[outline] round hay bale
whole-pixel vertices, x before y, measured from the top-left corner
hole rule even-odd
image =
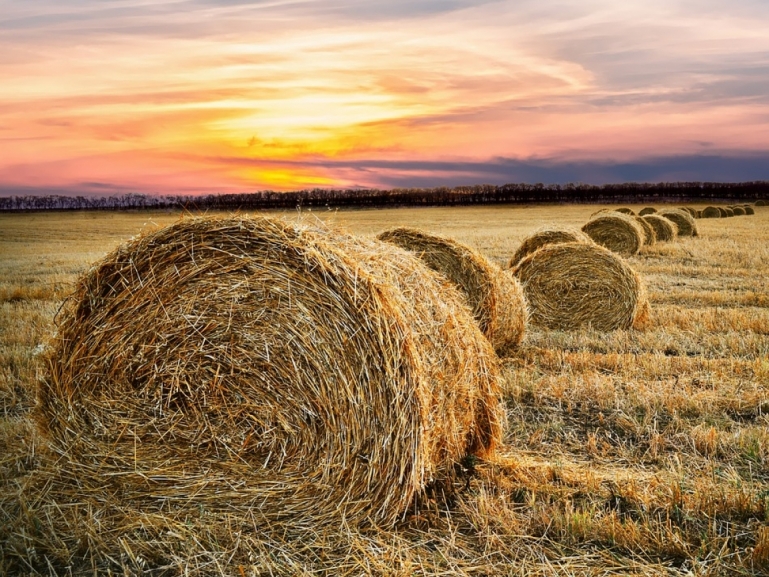
[[[153,516],[166,542],[166,530],[182,522],[206,528],[219,518],[224,541],[243,527],[301,531],[323,525],[393,524],[428,484],[455,476],[455,464],[467,455],[487,456],[501,439],[502,418],[498,359],[468,312],[459,292],[406,251],[385,243],[266,218],[190,218],[121,246],[85,274],[63,309],[48,363],[48,377],[40,384],[37,420],[59,459],[50,491],[65,500],[77,524],[81,510],[98,509],[100,542],[121,552],[124,540],[139,548],[152,545],[130,512]]]
[[[642,218],[654,228],[656,240],[660,242],[668,242],[674,240],[678,233],[677,225],[673,222],[657,214],[643,216]]]
[[[582,231],[588,235],[594,242],[622,255],[629,256],[637,254],[643,244],[644,231],[634,218],[620,213],[610,213],[595,217],[582,227]]]
[[[688,213],[692,218],[696,218],[697,211],[694,209],[690,207],[679,207],[679,210],[681,210]]]
[[[762,199],[758,200],[753,204],[756,206],[767,206],[767,201]]]
[[[621,207],[613,210],[615,211],[613,212],[619,212],[617,213],[625,214],[631,216],[635,216],[636,214],[632,209],[625,207]]]
[[[698,233],[695,221],[688,212],[676,209],[664,209],[658,212],[658,214],[677,224],[678,229],[678,236],[698,236]]]
[[[530,308],[530,319],[533,324],[555,330],[575,330],[587,328],[603,331],[626,329],[644,322],[648,316],[648,305],[643,284],[640,278],[621,257],[602,247],[583,243],[566,243],[545,246],[527,256],[513,271],[523,286]]]
[[[721,218],[721,212],[718,207],[713,206],[709,206],[702,210],[702,218]]]
[[[525,238],[511,259],[509,264],[509,268],[513,268],[529,254],[541,247],[550,244],[557,244],[569,242],[580,242],[593,243],[592,239],[581,231],[577,230],[553,229],[545,228],[534,232],[533,234]]]
[[[753,215],[755,214],[755,210],[750,206],[749,205],[745,205],[744,208],[746,216],[747,215]]]
[[[656,237],[655,230],[649,222],[640,216],[635,216],[635,220],[641,227],[643,231],[644,235],[644,245],[649,246],[653,246],[656,242]]]
[[[735,206],[731,207],[733,212],[735,216],[743,216],[746,214],[744,208],[740,206]]]
[[[653,214],[657,212],[656,208],[650,207],[646,207],[640,210],[639,212],[639,216],[644,216],[649,214]]]
[[[504,272],[495,264],[473,249],[454,240],[430,234],[419,230],[402,227],[383,232],[378,236],[379,240],[394,244],[415,254],[430,268],[442,275],[455,285],[465,298],[482,333],[487,337],[498,354],[505,355],[520,344],[524,336],[527,314],[527,310],[523,292],[517,280]]]
[[[728,215],[725,208],[723,207],[717,207],[721,216],[721,218],[725,218],[729,216]]]
[[[727,217],[731,217],[735,216],[732,208],[727,206],[728,207],[724,207],[724,211],[725,211]]]

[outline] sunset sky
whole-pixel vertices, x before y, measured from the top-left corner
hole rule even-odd
[[[611,182],[681,180],[726,181],[769,180],[769,2],[762,0],[531,1],[391,0],[384,2],[345,1],[145,0],[0,0],[0,195],[29,194],[202,193],[321,187],[396,187],[518,182]]]

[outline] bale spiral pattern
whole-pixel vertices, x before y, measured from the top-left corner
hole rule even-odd
[[[556,330],[571,330],[587,328],[604,331],[629,328],[645,321],[648,314],[648,303],[642,281],[623,259],[607,249],[593,244],[575,243],[567,243],[545,246],[526,257],[513,271],[521,282],[530,306],[530,317],[533,324]]]
[[[643,245],[644,234],[643,230],[633,217],[623,214],[614,212],[600,215],[590,220],[582,229],[594,242],[624,256],[636,255]]]

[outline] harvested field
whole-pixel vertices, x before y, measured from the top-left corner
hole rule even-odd
[[[133,511],[115,494],[96,506],[114,505],[119,514],[131,513],[137,535],[143,534],[146,548],[163,551],[167,563],[162,567],[127,540],[113,554],[113,574],[216,575],[455,575],[460,576],[633,575],[656,576],[720,575],[765,576],[769,570],[767,523],[769,486],[769,302],[764,279],[769,277],[769,209],[757,207],[752,218],[700,220],[698,238],[684,237],[647,248],[627,260],[645,281],[651,306],[649,326],[642,331],[553,331],[531,326],[517,354],[503,361],[502,392],[508,418],[502,446],[496,458],[462,461],[454,492],[444,500],[439,493],[426,493],[395,526],[331,531],[308,527],[298,539],[250,519],[245,525],[227,505],[243,488],[232,484],[218,497],[197,500],[196,522]],[[109,251],[146,227],[176,223],[178,214],[102,213],[0,215],[0,516],[0,575],[67,575],[68,569],[53,560],[64,557],[83,574],[94,575],[89,552],[103,545],[94,527],[104,519],[83,509],[71,531],[87,545],[66,549],[60,533],[44,550],[38,528],[49,522],[39,505],[43,492],[32,482],[47,459],[45,444],[31,419],[38,374],[45,372],[41,346],[52,337],[54,315],[78,278]],[[459,240],[503,266],[525,238],[546,224],[565,228],[582,226],[597,206],[541,206],[341,211],[312,213],[368,238],[395,226],[412,226]],[[195,484],[178,487],[194,502]],[[163,500],[147,491],[144,498],[154,506]]]

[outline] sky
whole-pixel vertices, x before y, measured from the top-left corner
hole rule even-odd
[[[769,180],[769,3],[765,0],[581,0],[466,1],[462,0],[389,0],[385,2],[342,0],[67,0],[0,0],[0,195],[29,194],[211,193],[322,188],[455,186],[465,184],[522,182],[569,183]]]

